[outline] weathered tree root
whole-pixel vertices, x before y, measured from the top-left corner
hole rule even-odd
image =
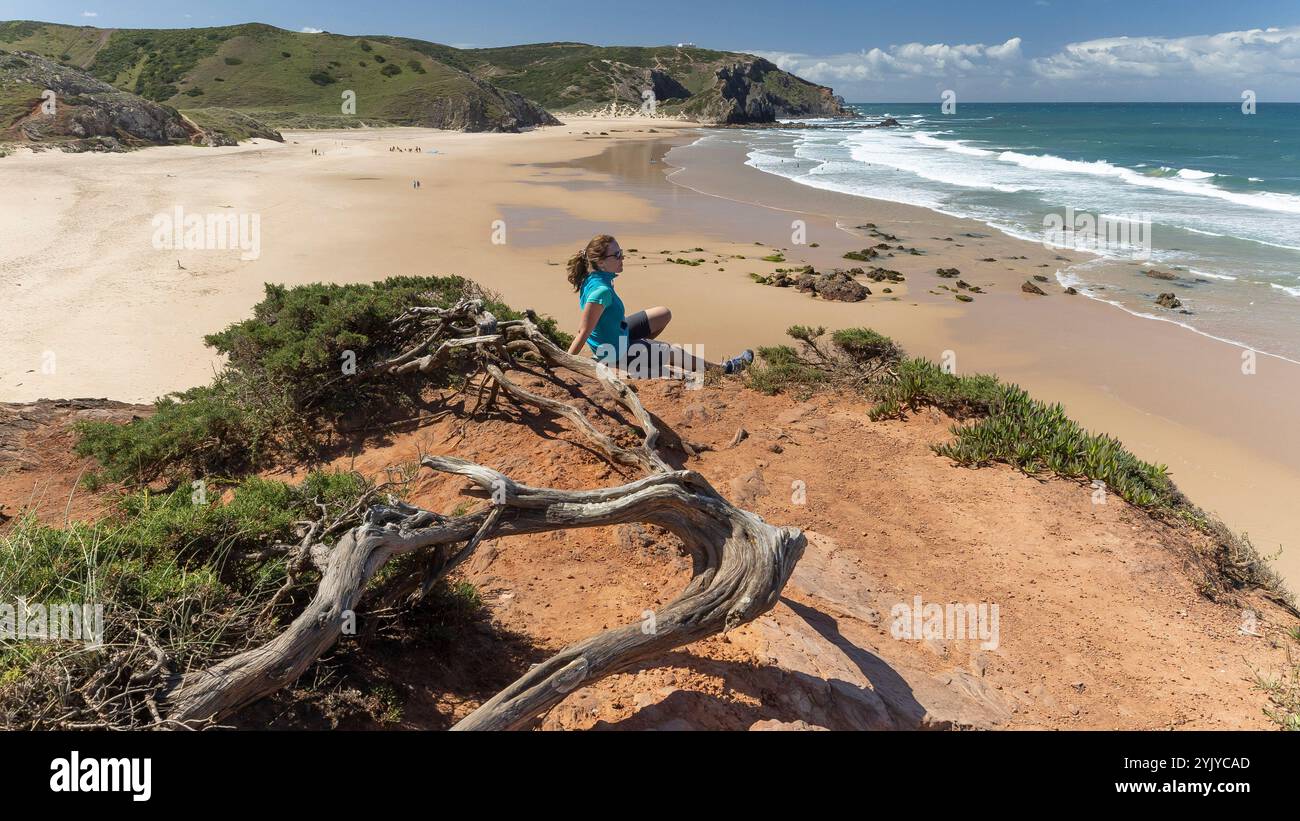
[[[271,642],[182,677],[160,703],[169,724],[195,725],[216,721],[293,682],[340,638],[371,578],[391,557],[415,551],[437,551],[438,558],[421,583],[422,589],[463,562],[484,539],[564,529],[640,522],[658,525],[677,535],[694,560],[692,580],[678,597],[659,610],[638,614],[638,620],[578,642],[538,665],[456,725],[457,730],[523,729],[576,688],[631,668],[650,657],[749,622],[774,606],[806,544],[799,529],[771,527],[755,514],[732,506],[696,471],[672,471],[654,450],[659,431],[635,394],[613,371],[559,349],[538,331],[531,312],[526,319],[498,323],[477,300],[463,300],[451,309],[421,308],[403,320],[430,318],[434,327],[419,345],[380,366],[390,372],[426,370],[443,361],[453,348],[473,348],[484,371],[509,396],[568,418],[612,459],[647,470],[647,476],[616,488],[570,491],[524,486],[489,468],[450,456],[426,456],[421,463],[434,470],[464,475],[489,494],[493,503],[481,511],[452,519],[399,502],[371,506],[361,524],[343,533],[334,548],[305,539],[299,549],[323,572],[316,593],[300,615]],[[626,449],[592,427],[575,407],[524,390],[507,378],[502,367],[512,365],[511,350],[536,351],[550,364],[593,377],[640,422],[644,436],[641,446]],[[444,336],[449,329],[458,336],[453,345]]]
[[[455,458],[429,456],[422,463],[435,470],[463,474],[501,501],[479,512],[446,520],[431,512],[404,505],[373,506],[365,523],[345,533],[334,547],[314,598],[283,633],[268,643],[186,676],[166,698],[165,714],[173,721],[217,720],[293,682],[342,636],[345,624],[370,579],[389,560],[398,554],[467,542],[446,562],[444,573],[462,562],[483,539],[563,529],[640,522],[658,525],[677,535],[693,558],[693,578],[681,595],[652,615],[572,645],[529,672],[461,722],[455,729],[513,729],[522,727],[580,686],[628,668],[647,658],[754,619],[774,605],[806,544],[798,529],[774,527],[725,501],[697,472],[657,473],[613,489],[566,491],[520,485],[494,470]]]

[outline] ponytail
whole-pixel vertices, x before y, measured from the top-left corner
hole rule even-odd
[[[573,255],[567,262],[567,279],[576,292],[580,292],[586,279],[595,268],[595,263],[604,257],[610,245],[615,241],[611,235],[597,235],[591,239],[584,249]]]

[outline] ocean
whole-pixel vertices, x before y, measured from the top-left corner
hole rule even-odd
[[[1300,104],[1258,104],[1253,114],[1244,113],[1240,103],[1220,103],[965,103],[946,115],[938,104],[864,104],[852,106],[861,120],[826,122],[828,129],[781,129],[729,132],[712,138],[745,140],[750,166],[803,184],[860,196],[913,204],[980,221],[1000,231],[1061,249],[1057,281],[1140,316],[1182,324],[1193,331],[1300,362]],[[1178,311],[1156,307],[1153,300],[1161,292],[1174,292],[1182,304]],[[897,118],[902,127],[867,129],[887,116]],[[1109,235],[1087,228],[1108,223],[1126,229]],[[1177,279],[1155,279],[1144,272],[1154,269]],[[1050,231],[1063,225],[1076,231]]]

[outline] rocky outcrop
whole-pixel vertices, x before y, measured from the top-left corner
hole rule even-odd
[[[56,146],[69,151],[101,150],[116,151],[151,145],[184,144],[230,145],[235,141],[221,129],[210,132],[186,118],[175,109],[118,89],[86,73],[29,52],[0,52],[0,85],[26,96],[23,102],[0,108],[0,138],[29,144]],[[250,118],[240,115],[258,135],[280,140],[280,135]]]
[[[1046,295],[1042,289],[1031,280],[1027,280],[1021,285],[1021,290],[1026,293],[1037,295]]]
[[[547,111],[518,93],[500,88],[480,79],[466,75],[477,87],[479,93],[444,94],[431,89],[420,87],[394,98],[382,116],[393,124],[473,132],[517,132],[525,128],[543,125],[558,125],[558,121]],[[413,114],[397,114],[393,112],[417,112]]]
[[[849,117],[853,114],[839,102],[830,88],[814,84],[783,71],[767,60],[755,57],[722,66],[716,69],[714,87],[696,95],[683,108],[683,112],[702,122],[710,124],[743,124],[772,122],[779,118],[824,118]]]
[[[30,436],[75,422],[86,421],[103,421],[126,422],[150,411],[150,407],[103,399],[78,398],[74,399],[42,399],[28,403],[0,403],[0,475],[15,471],[31,470],[37,467],[45,456],[45,447],[40,443],[33,444],[28,441]]]
[[[827,272],[818,272],[810,266],[806,266],[802,269],[791,271],[779,270],[772,275],[765,277],[754,276],[755,281],[776,287],[792,287],[801,292],[814,294],[820,298],[835,301],[858,302],[863,300],[872,293],[868,288],[857,281],[855,275],[863,273],[861,269],[857,268],[847,271],[840,269],[833,269]]]
[[[83,72],[28,52],[12,53],[0,53],[0,84],[29,95],[23,109],[3,112],[7,126],[4,136],[11,140],[48,144],[71,143],[73,148],[97,148],[105,150],[121,150],[127,147],[190,142],[197,132],[176,110],[121,91]],[[47,101],[47,90],[55,94]]]
[[[1166,292],[1158,295],[1155,301],[1157,305],[1172,310],[1181,308],[1182,304],[1175,294],[1170,292]]]

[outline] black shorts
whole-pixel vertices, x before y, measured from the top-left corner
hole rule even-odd
[[[651,327],[646,312],[643,310],[627,316],[622,324],[627,333],[629,343],[640,340],[649,338],[651,335]]]
[[[633,378],[645,378],[648,374],[639,371],[649,369],[650,355],[653,351],[650,339],[651,329],[648,317],[645,311],[639,311],[625,317],[622,327],[627,337],[626,345],[621,352],[622,360],[618,362],[618,367],[624,370]]]

